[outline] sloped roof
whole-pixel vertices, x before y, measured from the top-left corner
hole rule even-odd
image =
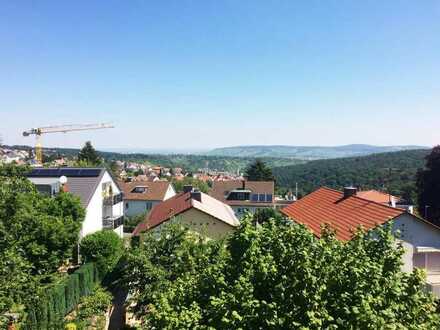
[[[31,179],[36,178],[58,178],[64,175],[68,178],[67,184],[67,188],[70,193],[79,197],[81,201],[82,206],[86,208],[88,205],[102,177],[107,170],[103,168],[70,168],[65,167],[61,168],[40,168],[34,169],[27,174],[27,177]]]
[[[298,201],[282,209],[281,212],[296,222],[303,224],[310,228],[316,236],[320,237],[321,231],[321,226],[326,224],[336,231],[336,237],[341,240],[351,240],[354,231],[361,225],[365,230],[369,230],[385,223],[405,213],[404,210],[394,208],[372,201],[355,196],[344,198],[344,193],[329,188],[323,187],[307,195]]]
[[[191,192],[186,193],[181,193],[170,198],[160,203],[155,205],[144,221],[137,226],[133,232],[133,235],[137,235],[142,232],[151,229],[172,218],[192,208],[195,208],[220,220],[231,226],[235,227],[239,225],[239,222],[230,206],[217,200],[206,194],[201,193],[201,202],[191,198]]]
[[[210,196],[229,205],[249,205],[270,206],[274,204],[270,203],[258,202],[246,201],[242,201],[226,200],[226,196],[230,191],[243,188],[243,182],[245,190],[249,190],[253,193],[264,194],[270,194],[274,195],[274,181],[254,181],[232,180],[227,181],[214,181],[212,188],[209,193]]]
[[[367,190],[365,191],[361,191],[357,192],[357,196],[368,200],[373,201],[378,203],[387,204],[390,202],[390,199],[396,203],[400,200],[400,198],[380,191],[374,190]]]
[[[118,183],[124,194],[124,200],[131,200],[154,201],[160,201],[164,200],[167,191],[171,183],[167,181],[153,181],[155,182],[145,181],[125,182],[119,181]],[[147,188],[146,192],[142,193],[133,193],[132,190],[136,187],[145,187]]]

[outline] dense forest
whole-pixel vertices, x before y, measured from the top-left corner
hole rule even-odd
[[[424,167],[425,159],[430,150],[409,150],[396,152],[375,154],[367,156],[335,159],[310,161],[306,164],[273,168],[273,172],[278,186],[284,188],[294,188],[297,182],[300,195],[306,194],[321,186],[326,186],[338,189],[348,185],[353,185],[362,189],[373,189],[388,190],[392,193],[414,201],[416,174],[418,169]]]

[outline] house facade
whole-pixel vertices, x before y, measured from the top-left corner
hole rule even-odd
[[[151,212],[147,215],[146,219],[135,228],[133,235],[137,236],[144,232],[152,230],[159,231],[165,223],[175,222],[187,227],[191,231],[205,236],[211,239],[217,239],[223,237],[238,227],[239,222],[230,206],[221,202],[202,192],[185,187],[186,191],[177,195],[154,206]]]
[[[392,221],[392,231],[398,234],[398,240],[403,247],[405,252],[402,258],[403,265],[402,270],[409,273],[415,268],[424,268],[427,273],[427,284],[436,295],[440,297],[440,228],[402,209],[391,207],[387,205],[359,197],[355,188],[347,188],[342,192],[327,188],[321,188],[281,210],[282,213],[294,221],[306,225],[316,236],[320,237],[322,225],[327,225],[336,231],[336,237],[341,240],[346,241],[351,239],[355,231],[361,226],[366,230],[373,230],[379,226]]]
[[[167,181],[156,181],[152,182],[146,181],[134,181],[130,182],[118,182],[123,192],[124,212],[125,216],[134,216],[144,214],[150,211],[155,205],[176,195],[175,189],[171,183]]]
[[[80,238],[100,230],[112,230],[117,233],[120,237],[123,237],[123,218],[124,214],[122,192],[116,182],[105,168],[64,168],[34,168],[28,175],[28,179],[35,184],[37,190],[43,193],[51,195],[58,193],[61,189],[79,197],[82,205],[86,211],[86,215],[81,227]]]
[[[235,212],[236,216],[240,218],[248,212],[253,213],[262,208],[275,208],[277,204],[275,203],[274,194],[274,181],[257,181],[235,180],[230,181],[214,181],[209,195],[230,206]]]

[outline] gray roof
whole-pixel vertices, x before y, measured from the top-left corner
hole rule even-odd
[[[69,192],[79,197],[81,201],[82,206],[86,208],[88,205],[100,181],[106,170],[102,168],[95,172],[98,175],[90,176],[89,172],[87,176],[81,176],[76,173],[72,176],[67,176],[67,188]],[[56,177],[54,169],[48,168],[47,169],[41,168],[34,176],[32,170],[28,175],[29,178],[39,177],[40,178],[47,177],[45,178]],[[63,170],[62,174],[66,174]],[[47,173],[47,176],[44,175]]]

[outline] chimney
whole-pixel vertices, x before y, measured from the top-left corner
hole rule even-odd
[[[193,190],[193,186],[191,185],[184,185],[183,188],[183,192],[186,193],[191,192]]]
[[[244,180],[242,180],[242,189],[245,190],[246,185],[246,181]]]
[[[200,190],[196,189],[191,192],[191,198],[200,202],[201,202],[201,194]]]
[[[352,196],[356,196],[357,194],[357,188],[351,186],[349,187],[344,187],[344,198],[347,198]]]

